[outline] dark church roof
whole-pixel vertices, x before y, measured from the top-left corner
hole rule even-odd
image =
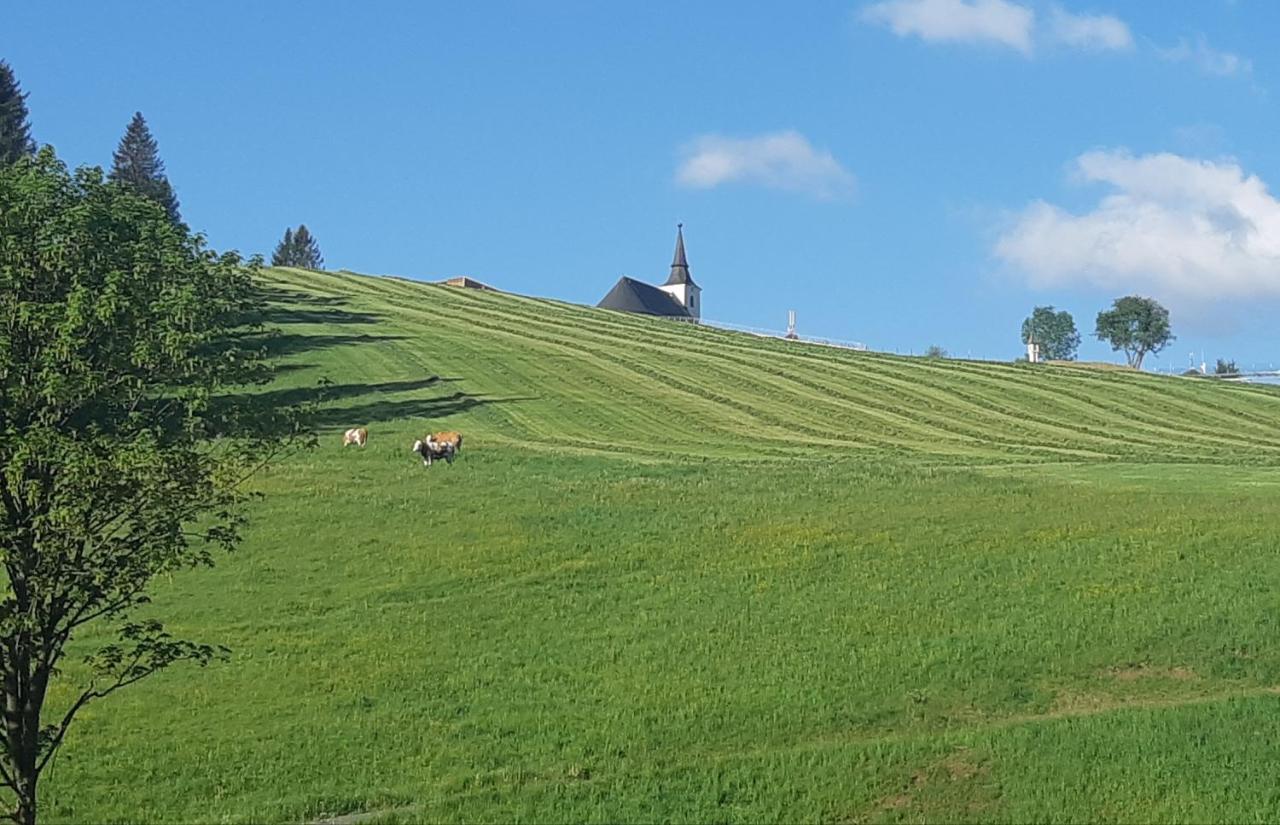
[[[669,294],[656,287],[624,276],[615,285],[597,306],[601,308],[670,317],[692,317],[682,304]]]
[[[686,257],[682,231],[682,224],[678,224],[678,230],[677,243],[669,277],[665,285],[687,284],[696,286],[691,277]]]

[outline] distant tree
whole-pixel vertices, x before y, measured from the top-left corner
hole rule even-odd
[[[305,225],[300,225],[296,230],[286,229],[285,234],[273,253],[271,265],[317,270],[323,269],[324,263],[318,244]]]
[[[1226,360],[1219,358],[1216,363],[1214,371],[1216,375],[1237,375],[1240,371],[1236,363],[1232,360]]]
[[[317,270],[323,269],[324,263],[318,244],[305,225],[300,225],[294,235],[294,241],[299,263],[295,264],[303,268]]]
[[[1137,296],[1128,296],[1114,300],[1112,309],[1100,312],[1096,319],[1096,338],[1110,344],[1114,350],[1124,352],[1130,367],[1140,369],[1146,355],[1158,353],[1175,339],[1171,330],[1168,310],[1153,299]]]
[[[0,735],[0,783],[18,825],[36,823],[39,780],[84,705],[97,701],[181,660],[203,665],[222,655],[215,646],[172,638],[152,612],[138,617],[152,581],[175,570],[211,565],[214,551],[238,544],[245,495],[242,482],[292,443],[293,417],[242,391],[271,377],[264,348],[244,331],[256,303],[254,269],[233,254],[215,255],[152,201],[104,179],[101,169],[69,170],[47,148],[0,170],[0,211],[5,239],[0,245],[0,610],[0,684],[4,725]],[[84,667],[64,668],[67,653],[86,656]],[[45,706],[49,693],[57,697],[56,710]]]
[[[946,350],[940,346],[936,345],[930,345],[925,352],[925,357],[932,358],[947,358],[948,354]]]
[[[0,166],[11,164],[21,157],[35,153],[35,144],[31,137],[26,102],[27,95],[23,93],[10,66],[6,61],[0,60]]]
[[[1033,341],[1039,345],[1041,356],[1047,360],[1075,360],[1080,342],[1080,337],[1073,318],[1068,311],[1055,311],[1053,306],[1039,306],[1034,309],[1032,315],[1025,319],[1022,326],[1022,342],[1027,345]]]
[[[271,259],[271,265],[280,267],[291,266],[294,258],[294,247],[293,232],[291,228],[286,228],[282,239],[277,245]]]
[[[112,181],[128,186],[137,193],[154,201],[162,206],[173,223],[181,223],[178,200],[165,173],[164,165],[158,154],[158,146],[141,113],[136,112],[118,146],[113,156],[113,165],[109,176]]]

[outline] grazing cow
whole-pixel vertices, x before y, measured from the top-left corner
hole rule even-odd
[[[443,458],[451,466],[456,449],[452,443],[437,443],[432,441],[430,435],[426,440],[416,440],[411,451],[421,456],[424,466],[430,467],[435,460]]]
[[[430,444],[450,444],[455,452],[461,452],[463,438],[462,434],[456,431],[447,431],[430,434],[426,437],[425,441]]]
[[[366,445],[368,434],[366,427],[348,429],[345,433],[343,439],[343,446],[345,447],[351,444],[355,444],[362,448]]]

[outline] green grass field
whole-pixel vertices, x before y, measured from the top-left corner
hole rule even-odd
[[[233,648],[233,660],[203,670],[177,667],[87,710],[43,786],[50,821],[303,822],[347,812],[388,811],[385,821],[562,822],[1274,821],[1280,814],[1280,391],[1087,368],[912,359],[794,344],[523,298],[349,275],[273,270],[271,320],[285,331],[277,346],[290,367],[269,391],[283,402],[314,400],[327,377],[321,445],[264,473],[249,540],[215,569],[177,576],[158,587],[155,608],[179,634]],[[423,468],[408,447],[430,429],[461,429],[467,445],[455,465]],[[341,449],[341,429],[368,425],[369,447]]]

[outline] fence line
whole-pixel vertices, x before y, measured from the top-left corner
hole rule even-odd
[[[789,338],[785,332],[779,330],[755,327],[701,318],[700,323],[713,328],[763,337],[794,341],[800,343],[859,351],[868,351],[867,345],[861,342],[800,335]],[[1211,373],[1202,376],[1224,380],[1252,383],[1280,384],[1280,373],[1275,362],[1254,364],[1233,376],[1215,376]],[[1186,369],[1169,364],[1149,371],[1177,376],[1185,373]],[[983,360],[1004,363],[1014,360],[1010,358],[985,358],[968,353],[964,360]],[[915,352],[904,353],[894,350],[895,354],[915,355]]]
[[[726,331],[737,332],[763,337],[775,338],[803,343],[860,351],[864,351],[868,349],[864,343],[844,340],[812,337],[798,335],[789,339],[784,331],[752,327],[731,323],[704,319],[700,319],[701,324]]]

